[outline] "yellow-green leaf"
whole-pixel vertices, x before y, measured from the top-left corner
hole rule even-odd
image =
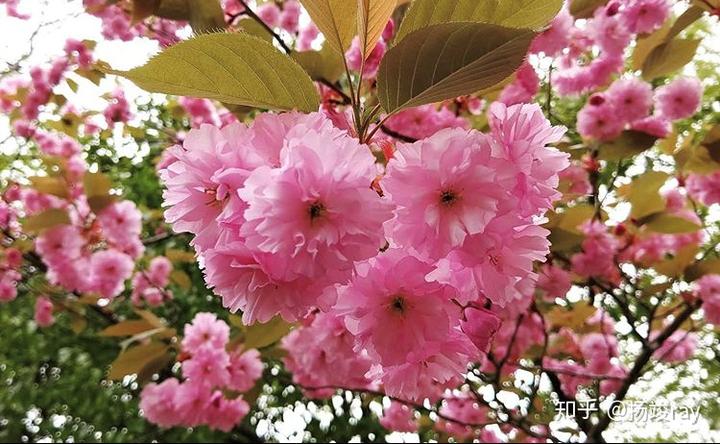
[[[35,233],[60,225],[66,225],[72,223],[66,211],[61,209],[48,209],[38,214],[25,218],[22,225],[24,230],[29,233]]]
[[[245,18],[237,22],[236,26],[241,30],[249,34],[257,37],[268,42],[272,42],[273,36],[267,29],[255,20],[251,18]]]
[[[121,352],[111,365],[108,375],[108,379],[119,380],[125,376],[141,372],[145,367],[156,359],[164,355],[168,351],[169,347],[163,343],[155,342],[135,346]]]
[[[98,196],[94,196],[88,197],[88,204],[93,213],[98,214],[110,205],[116,201],[116,199],[114,196],[106,195],[100,195]]]
[[[667,35],[668,40],[673,38],[680,34],[686,28],[697,21],[703,16],[704,12],[702,8],[696,5],[692,5],[681,14],[674,23]]]
[[[189,22],[192,29],[196,34],[215,32],[225,29],[226,25],[224,12],[220,1],[216,0],[186,0],[188,11],[189,9]]]
[[[654,48],[666,41],[666,38],[670,29],[670,22],[666,21],[663,26],[651,33],[638,38],[633,52],[631,66],[633,70],[641,70],[645,61]]]
[[[41,193],[53,195],[61,198],[65,198],[69,197],[69,193],[68,186],[64,179],[60,177],[43,177],[37,176],[30,178],[31,186],[36,190]]]
[[[206,34],[173,45],[154,57],[146,65],[127,71],[107,70],[110,72],[128,78],[144,89],[153,92],[215,99],[226,103],[272,109],[287,110],[296,109],[306,112],[316,111],[319,106],[319,98],[313,82],[304,70],[291,58],[281,53],[269,43],[243,32]]]
[[[696,263],[688,267],[685,272],[685,277],[689,282],[696,280],[705,275],[710,274],[720,274],[720,259],[707,259]]]
[[[357,20],[358,26],[358,34],[360,41],[361,53],[365,60],[374,49],[383,32],[383,31],[395,8],[397,2],[386,0],[357,0],[358,8],[358,16]]]
[[[603,143],[599,148],[599,157],[604,160],[611,160],[613,161],[632,157],[649,149],[655,144],[658,138],[643,132],[631,130],[626,130],[620,136],[609,142]]]
[[[245,349],[256,348],[262,348],[270,345],[278,341],[288,333],[291,329],[292,325],[286,322],[281,317],[277,316],[266,323],[262,324],[258,323],[247,327],[245,333],[243,345]]]
[[[632,205],[631,215],[638,220],[646,216],[663,211],[666,207],[665,199],[660,195],[659,190],[662,187],[669,177],[667,173],[655,171],[649,171],[642,175],[634,178],[629,188],[627,199]]]
[[[662,261],[658,263],[654,264],[653,268],[659,273],[669,277],[678,277],[682,275],[687,267],[694,262],[695,256],[698,251],[698,245],[690,244],[680,249],[674,257]]]
[[[588,18],[592,17],[596,9],[603,6],[608,3],[608,0],[572,0],[570,4],[570,13],[576,18]]]
[[[679,70],[692,61],[694,57],[701,40],[697,39],[673,39],[654,48],[643,63],[642,74],[646,80],[652,80],[658,77],[669,75]]]
[[[596,312],[596,308],[590,305],[584,304],[577,304],[569,309],[562,307],[554,307],[551,311],[546,314],[546,318],[554,328],[567,327],[573,330],[575,330],[583,326],[590,317]]]
[[[344,72],[344,68],[342,60],[329,46],[325,45],[320,51],[306,51],[293,53],[292,57],[303,67],[313,80],[326,80],[332,83],[336,82]]]
[[[495,85],[514,73],[523,61],[535,33],[526,29],[516,29],[487,24],[466,22],[433,25],[412,33],[387,52],[380,66],[377,79],[379,99],[385,110],[390,113],[405,108],[436,102],[469,94]]]
[[[157,328],[144,319],[139,320],[126,320],[106,328],[99,333],[100,336],[109,336],[114,337],[131,336],[150,330]]]
[[[161,0],[132,0],[132,23],[136,24],[142,21],[146,18],[154,14],[161,2]]]
[[[694,233],[701,229],[701,226],[685,218],[666,213],[658,213],[650,216],[645,219],[645,227],[654,232],[668,234]]]
[[[191,288],[192,284],[190,277],[184,272],[179,270],[174,270],[170,275],[170,280],[184,290],[187,290]]]
[[[105,174],[99,173],[86,173],[83,178],[84,189],[86,196],[100,196],[108,194],[112,186],[111,181]]]
[[[195,263],[195,253],[189,251],[178,249],[168,249],[165,251],[165,255],[171,262],[178,262]]]
[[[349,47],[356,33],[357,27],[357,19],[358,7],[355,0],[300,0],[315,24],[323,34],[327,40],[327,44],[336,52],[343,57],[345,52]]]
[[[414,0],[406,13],[394,42],[399,43],[412,32],[432,25],[451,22],[475,22],[499,25],[507,27],[537,29],[541,28],[551,21],[559,12],[563,4],[563,0]]]

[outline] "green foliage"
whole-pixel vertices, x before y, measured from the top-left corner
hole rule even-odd
[[[537,29],[541,28],[556,16],[563,4],[562,0],[415,0],[407,12],[397,34],[396,41],[399,42],[414,31],[436,24],[451,22],[475,22],[500,25],[508,27]]]
[[[512,74],[522,63],[530,43],[535,35],[533,31],[479,23],[464,22],[432,25],[412,33],[387,52],[380,66],[378,74],[378,95],[383,108],[390,113],[406,108],[440,101],[476,92],[499,83]]]
[[[316,111],[319,105],[319,98],[311,79],[295,61],[278,51],[268,42],[245,33],[218,33],[201,35],[168,48],[153,58],[146,65],[127,71],[107,71],[128,78],[147,91],[214,99],[227,103],[268,109],[289,110],[296,109],[307,112]]]

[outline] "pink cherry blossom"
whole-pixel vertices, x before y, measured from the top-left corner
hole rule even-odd
[[[562,268],[551,264],[544,264],[540,266],[538,276],[537,287],[544,292],[547,297],[552,298],[564,298],[572,286],[572,280],[570,274]]]
[[[231,431],[250,411],[250,407],[248,403],[241,398],[231,399],[226,399],[220,391],[215,391],[212,396],[206,412],[205,421],[209,428],[221,431],[227,433]]]
[[[464,310],[463,317],[460,322],[460,328],[480,351],[487,352],[502,322],[500,318],[492,312],[483,308],[479,308],[469,307]]]
[[[134,267],[134,262],[131,257],[117,250],[109,249],[93,253],[90,258],[90,284],[93,291],[98,293],[105,298],[113,298],[122,292],[126,280],[130,278]]]
[[[183,376],[188,379],[191,383],[198,384],[204,384],[211,388],[220,387],[224,387],[229,381],[230,375],[228,371],[228,366],[230,363],[229,357],[224,348],[216,348],[206,346],[195,348],[190,359],[183,361],[182,366]]]
[[[144,387],[140,397],[140,407],[145,418],[149,421],[162,427],[167,428],[175,426],[179,424],[181,419],[179,410],[176,406],[175,399],[176,393],[180,384],[178,380],[174,378],[168,378],[159,384],[153,383],[148,384]]]
[[[386,175],[381,184],[388,196],[397,206],[394,219],[386,223],[387,234],[399,245],[416,248],[434,258],[441,258],[453,248],[462,245],[467,235],[481,233],[497,212],[498,202],[503,196],[500,190],[492,185],[496,182],[495,172],[490,166],[491,147],[487,137],[481,133],[459,130],[444,130],[418,142],[399,146],[388,166]]]
[[[224,349],[229,340],[229,327],[224,321],[217,319],[216,315],[209,313],[198,313],[191,324],[185,324],[184,337],[182,343],[183,350],[192,354],[198,352],[201,348]]]
[[[388,407],[383,409],[383,413],[379,420],[380,424],[385,428],[392,431],[412,433],[418,431],[418,423],[415,417],[413,410],[405,404],[397,401],[392,401]]]
[[[605,93],[607,99],[615,113],[615,117],[625,122],[631,123],[648,116],[652,103],[653,94],[651,85],[648,83],[636,78],[627,78],[615,81]]]
[[[460,314],[459,309],[450,301],[456,291],[447,285],[426,281],[425,276],[432,271],[432,266],[398,249],[392,249],[358,266],[358,275],[349,286],[341,291],[336,310],[344,314],[347,328],[356,337],[356,349],[366,349],[373,358],[384,365],[392,365],[405,363],[408,355],[423,348],[424,344],[433,341],[443,341],[457,322]]]
[[[678,77],[670,83],[659,88],[655,92],[655,106],[657,114],[671,120],[678,120],[688,118],[696,113],[700,109],[702,98],[703,87],[699,79],[692,77]]]
[[[52,325],[55,321],[53,314],[53,305],[49,298],[42,296],[37,299],[35,305],[35,310],[34,317],[36,324],[40,327],[48,327]]]
[[[395,114],[386,121],[386,127],[395,132],[403,135],[417,139],[421,139],[428,138],[443,129],[450,128],[470,129],[469,122],[464,118],[460,116],[456,116],[451,110],[444,106],[439,107],[432,104],[428,104],[403,110]]]
[[[698,338],[697,334],[690,332],[681,330],[677,330],[669,337],[661,345],[654,353],[654,357],[664,362],[673,363],[677,363],[684,362],[691,358],[695,353],[698,343]]]
[[[686,180],[685,185],[689,195],[694,199],[708,206],[714,204],[720,203],[720,172],[715,172],[707,175],[691,174]]]
[[[251,389],[255,386],[257,380],[262,376],[263,370],[263,364],[260,358],[260,354],[256,349],[251,349],[244,352],[235,352],[230,355],[230,359],[228,367],[229,375],[228,387],[239,392],[245,392]]]
[[[335,282],[346,282],[352,271],[353,262],[363,260],[375,255],[385,242],[381,226],[390,216],[391,206],[369,187],[376,174],[375,159],[369,150],[343,132],[332,128],[319,131],[300,125],[288,131],[281,156],[280,168],[261,167],[252,172],[238,195],[249,205],[244,214],[246,221],[239,232],[252,252],[271,255],[272,263],[265,262],[272,275],[289,280],[301,277],[313,278],[321,276]]]
[[[695,282],[695,284],[699,298],[703,301],[703,309],[706,321],[714,325],[720,325],[720,275],[714,274],[710,274],[702,277]]]
[[[370,369],[371,363],[367,353],[354,351],[354,338],[345,327],[341,318],[334,315],[321,313],[310,318],[305,325],[290,332],[282,341],[282,346],[289,353],[284,359],[286,368],[292,372],[294,382],[304,388],[305,392],[312,397],[328,397],[336,391],[327,387],[339,386],[353,388],[366,388],[371,386],[371,381],[365,376]]]
[[[623,0],[624,6],[622,17],[626,26],[632,33],[645,34],[651,33],[657,29],[667,20],[670,15],[671,9],[669,2],[666,0]]]

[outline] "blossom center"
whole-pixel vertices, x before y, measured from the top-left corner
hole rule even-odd
[[[459,198],[458,194],[455,192],[451,190],[446,190],[441,192],[440,197],[440,201],[442,205],[447,206],[451,206],[455,203],[456,203]]]
[[[315,201],[309,206],[307,211],[310,218],[311,222],[321,217],[325,214],[327,210],[324,204],[320,201]]]
[[[399,314],[403,314],[406,309],[406,303],[405,298],[401,295],[395,295],[392,299],[389,305],[390,309],[395,312]]]

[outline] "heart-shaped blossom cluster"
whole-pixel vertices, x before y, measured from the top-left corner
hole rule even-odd
[[[532,266],[549,252],[548,231],[540,227],[541,217],[558,197],[558,173],[568,166],[567,155],[546,146],[561,139],[565,129],[551,126],[537,105],[504,106],[498,103],[490,108],[490,134],[464,129],[447,129],[414,143],[399,144],[384,169],[370,148],[336,127],[323,114],[263,114],[249,127],[236,122],[221,129],[207,125],[191,131],[182,145],[171,149],[161,176],[165,184],[166,217],[176,231],[194,233],[193,243],[205,269],[206,280],[231,311],[242,310],[244,323],[264,322],[279,314],[288,321],[309,320],[284,341],[296,381],[310,390],[353,380],[358,387],[382,382],[387,394],[412,399],[439,398],[444,388],[457,385],[469,362],[480,361],[501,321],[499,315],[482,307],[528,306],[537,277]],[[328,343],[335,343],[336,353],[327,353]],[[327,341],[314,340],[328,335]]]

